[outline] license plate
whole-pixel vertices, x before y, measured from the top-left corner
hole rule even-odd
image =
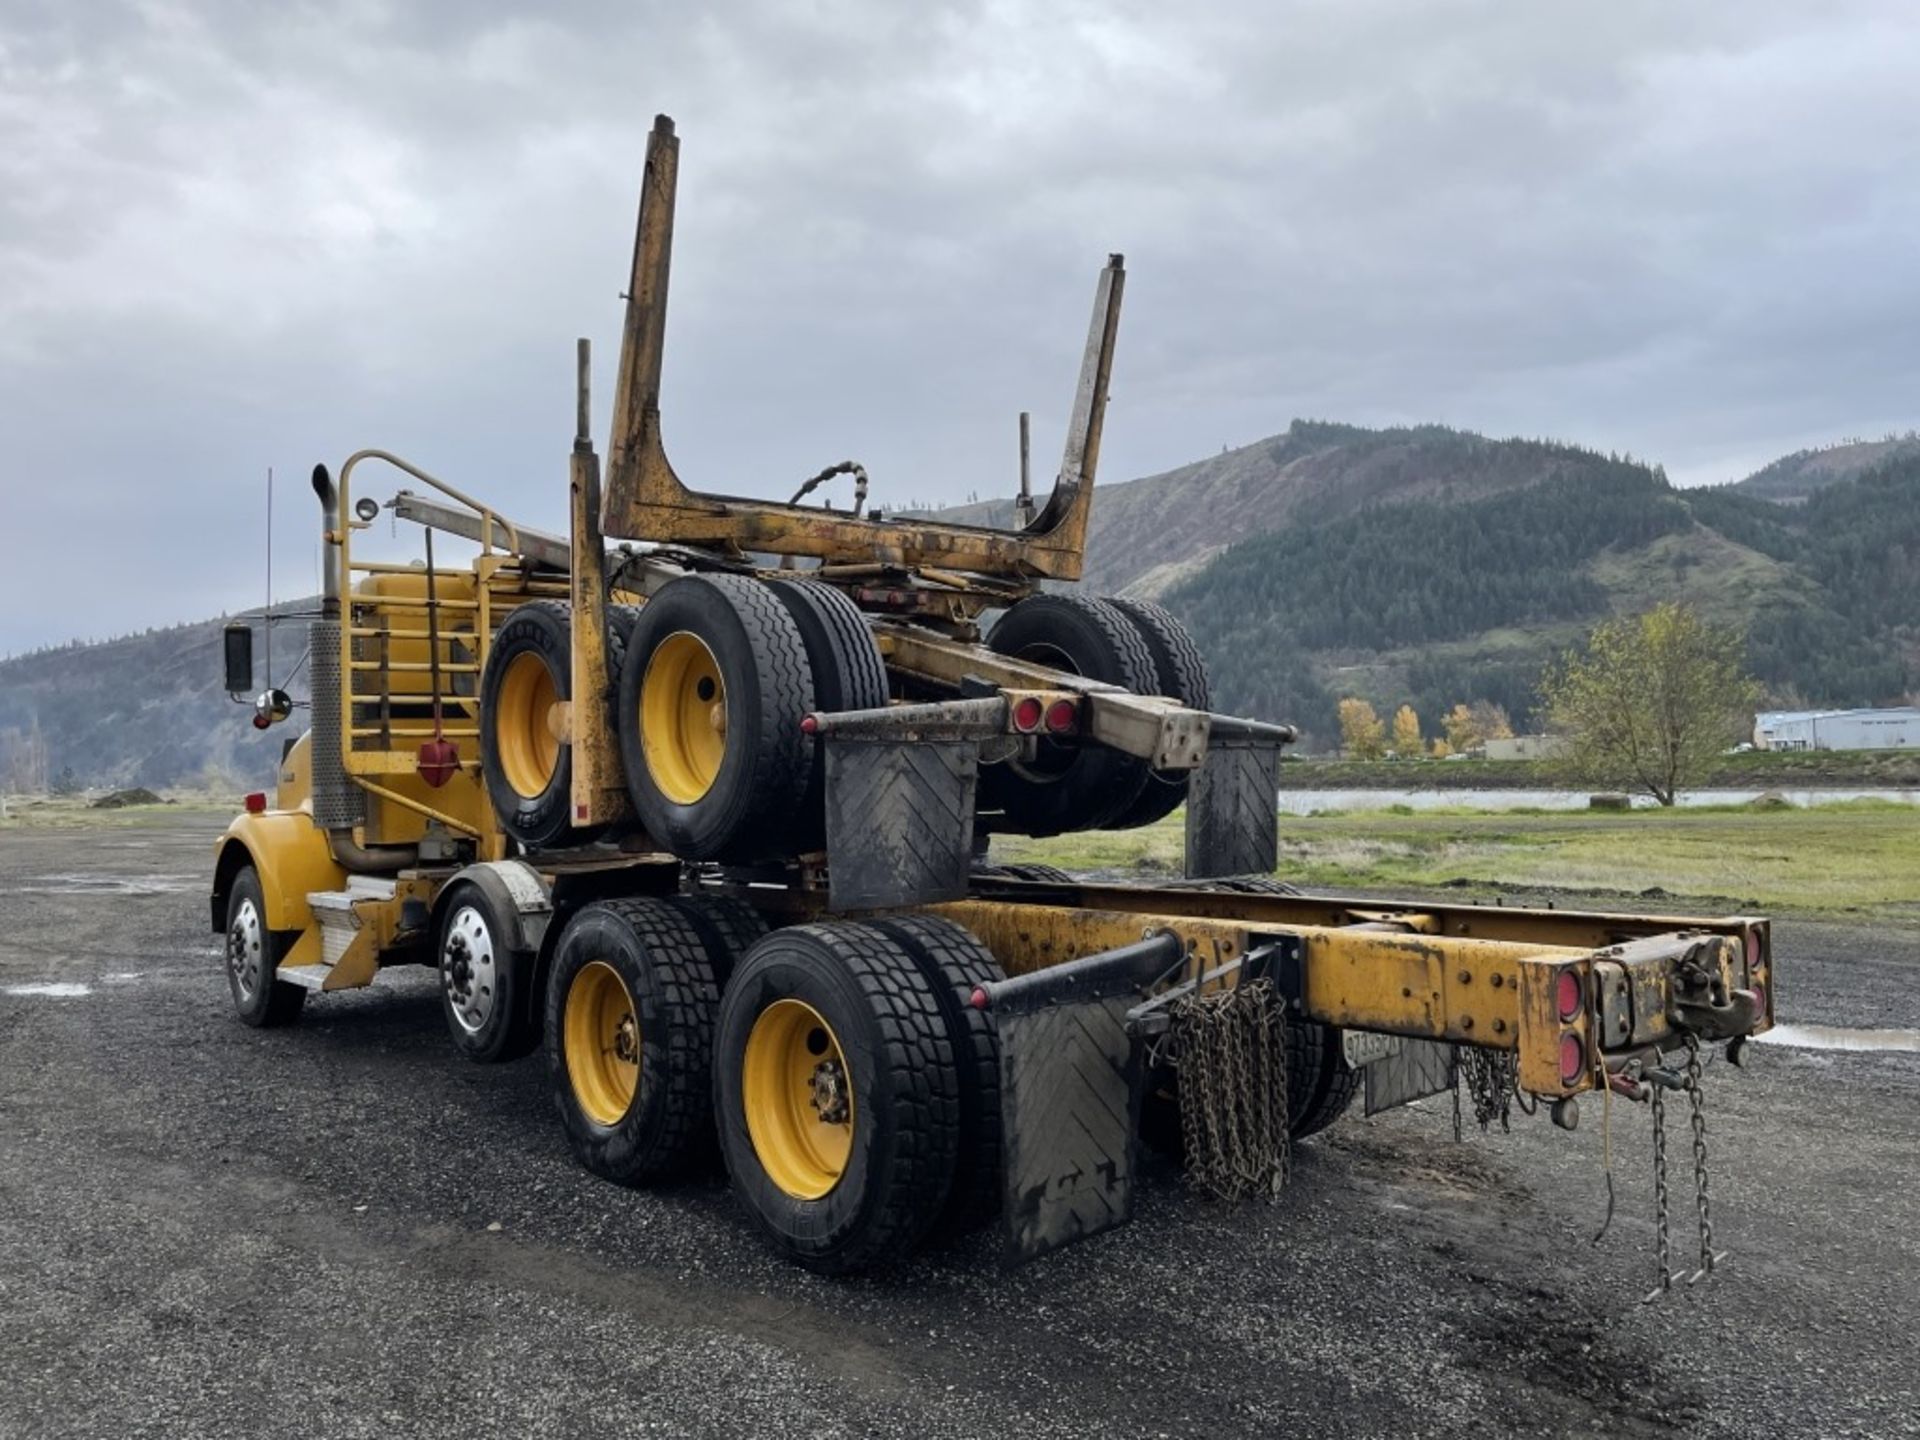
[[[1399,1037],[1368,1031],[1348,1029],[1341,1032],[1344,1057],[1349,1068],[1357,1069],[1399,1053],[1402,1043]]]

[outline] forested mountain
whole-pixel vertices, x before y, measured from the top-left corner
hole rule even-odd
[[[1910,431],[1903,435],[1890,435],[1878,441],[1851,440],[1825,447],[1799,451],[1769,463],[1732,487],[1749,497],[1797,504],[1826,485],[1856,477],[1890,461],[1920,455],[1920,434]]]
[[[1613,462],[1571,445],[1526,440],[1496,441],[1436,424],[1375,430],[1323,421],[1295,420],[1286,432],[1161,474],[1096,488],[1085,583],[1095,591],[1158,595],[1238,538],[1350,515],[1379,506],[1419,500],[1462,502],[1502,493],[1556,476],[1586,475]],[[1011,525],[1012,502],[1003,500],[945,509],[939,517],[961,523]]]
[[[250,726],[250,708],[230,701],[222,691],[222,619],[142,632],[95,644],[70,644],[0,661],[0,790],[35,791],[59,784],[64,774],[72,784],[226,785],[240,779],[259,789],[271,780],[282,743],[304,727],[305,710],[293,722],[263,734]],[[282,684],[304,649],[305,623],[290,620],[275,623],[275,682]],[[257,673],[265,681],[264,647],[254,611]],[[304,683],[289,687],[304,699]]]
[[[1095,498],[1087,584],[1097,593],[1156,594],[1187,620],[1214,664],[1216,704],[1307,727],[1309,749],[1333,743],[1337,698],[1357,694],[1385,713],[1411,702],[1430,736],[1454,703],[1491,700],[1527,725],[1542,664],[1605,615],[1639,610],[1663,599],[1681,599],[1746,632],[1750,663],[1777,702],[1849,705],[1895,701],[1920,689],[1920,440],[1887,442],[1876,463],[1808,485],[1811,461],[1855,446],[1791,457],[1734,486],[1676,491],[1656,467],[1533,439],[1496,441],[1438,426],[1377,430],[1299,420],[1284,434],[1154,477],[1099,489]],[[260,735],[219,691],[219,620],[0,661],[0,788],[72,774],[81,783],[182,784],[206,776],[264,783],[288,727]],[[943,510],[944,519],[1011,522],[1010,502]],[[276,644],[281,678],[301,647],[293,624]],[[1802,477],[1782,504],[1764,496],[1789,465]]]
[[[1334,734],[1336,699],[1354,693],[1385,710],[1410,702],[1432,731],[1440,714],[1458,701],[1492,700],[1525,725],[1535,706],[1534,688],[1544,662],[1602,617],[1680,598],[1746,633],[1749,665],[1781,704],[1866,704],[1896,701],[1920,686],[1920,452],[1819,489],[1797,506],[1756,499],[1736,487],[1682,491],[1645,466],[1597,459],[1581,473],[1554,475],[1511,493],[1459,504],[1421,500],[1307,524],[1238,543],[1168,590],[1162,599],[1185,618],[1214,664],[1218,704],[1304,725],[1322,743]]]

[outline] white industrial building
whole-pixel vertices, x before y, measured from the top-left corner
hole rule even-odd
[[[1920,708],[1908,706],[1896,708],[1768,712],[1755,715],[1754,742],[1756,748],[1771,750],[1863,750],[1920,748]]]

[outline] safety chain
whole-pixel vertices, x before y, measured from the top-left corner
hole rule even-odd
[[[1653,1135],[1654,1179],[1656,1206],[1656,1247],[1659,1275],[1658,1285],[1643,1298],[1650,1303],[1670,1288],[1678,1273],[1671,1271],[1671,1252],[1669,1226],[1669,1193],[1667,1177],[1666,1142],[1663,1090],[1656,1084],[1649,1094]]]
[[[1713,1250],[1701,1052],[1699,1038],[1690,1033],[1685,1036],[1687,1058],[1683,1078],[1676,1082],[1668,1075],[1650,1073],[1651,1087],[1649,1101],[1652,1114],[1656,1211],[1656,1244],[1660,1276],[1659,1283],[1643,1300],[1656,1300],[1684,1276],[1690,1286],[1712,1275],[1718,1262],[1727,1259],[1727,1252]],[[1685,1091],[1689,1105],[1700,1250],[1699,1268],[1690,1274],[1672,1269],[1669,1229],[1669,1191],[1667,1182],[1664,1089],[1670,1085]]]
[[[1170,1038],[1178,1075],[1178,1092],[1188,1180],[1221,1200],[1238,1200],[1257,1195],[1276,1196],[1290,1178],[1287,1036],[1283,1007],[1270,980],[1260,979],[1229,988],[1187,995],[1169,1006]]]
[[[1689,1097],[1700,1242],[1700,1268],[1689,1280],[1690,1285],[1712,1274],[1717,1260],[1725,1258],[1724,1252],[1718,1254],[1713,1250],[1706,1140],[1706,1127],[1703,1104],[1702,1069],[1699,1039],[1689,1032],[1686,1039],[1688,1054],[1685,1087]]]

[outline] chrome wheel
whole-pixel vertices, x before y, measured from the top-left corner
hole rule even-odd
[[[475,906],[464,906],[457,910],[446,927],[439,969],[454,1021],[468,1034],[477,1034],[485,1027],[492,1014],[497,993],[498,973],[493,938],[483,915]]]
[[[230,976],[238,997],[243,1002],[251,1000],[260,987],[264,962],[265,938],[260,913],[251,898],[242,898],[236,906],[227,937],[227,959]]]

